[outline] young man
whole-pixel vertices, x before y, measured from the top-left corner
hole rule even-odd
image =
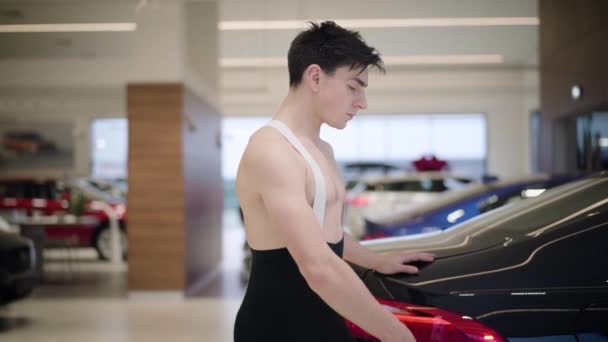
[[[345,188],[330,145],[319,138],[321,124],[342,130],[358,111],[367,107],[365,92],[368,82],[368,67],[372,66],[384,71],[382,61],[375,49],[366,45],[357,32],[344,29],[332,22],[318,24],[312,23],[308,30],[300,33],[291,44],[288,55],[290,82],[289,92],[272,121],[252,135],[239,166],[236,183],[237,196],[244,212],[247,241],[252,250],[251,274],[246,294],[236,319],[234,333],[235,341],[312,341],[335,342],[352,340],[343,320],[348,319],[383,341],[415,341],[410,331],[377,302],[354,272],[343,259],[386,274],[401,272],[417,273],[416,267],[405,264],[414,261],[433,261],[433,256],[426,253],[408,253],[378,255],[368,250],[343,231],[342,220]]]

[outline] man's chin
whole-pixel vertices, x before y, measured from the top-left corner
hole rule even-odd
[[[347,122],[341,122],[339,123],[325,123],[329,126],[335,129],[342,130],[347,127]]]

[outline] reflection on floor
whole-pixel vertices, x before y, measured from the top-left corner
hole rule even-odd
[[[73,300],[63,299],[29,299],[13,306],[5,316],[0,339],[4,342],[85,342],[160,341],[184,342],[205,341],[232,341],[232,323],[240,301],[215,298],[181,300],[177,299],[160,299],[152,300],[111,298],[113,299],[77,299]]]
[[[223,256],[222,271],[218,277],[198,293],[193,295],[198,296],[237,299],[242,299],[245,289],[245,285],[241,280],[241,274],[243,258],[244,231],[237,211],[229,211],[227,210],[224,215],[223,244]]]
[[[127,267],[125,262],[115,266],[110,262],[98,260],[95,249],[88,249],[71,251],[59,249],[45,251],[44,280],[43,285],[37,287],[31,298],[41,299],[80,298],[125,298],[127,293]]]
[[[205,341],[232,341],[232,325],[244,292],[244,285],[240,280],[244,232],[236,211],[226,211],[224,217],[224,255],[221,274],[195,296],[184,300],[178,296],[165,296],[127,298],[126,270],[126,264],[114,266],[110,263],[96,260],[94,251],[70,251],[58,250],[45,252],[45,284],[37,288],[32,296],[0,310],[0,341],[5,342],[43,342],[146,341],[170,341],[174,342]]]

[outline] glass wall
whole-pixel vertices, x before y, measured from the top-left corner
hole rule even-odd
[[[128,141],[128,122],[126,118],[112,118],[110,119],[97,119],[92,121],[91,126],[90,142],[91,150],[91,177],[99,179],[125,179],[127,175]]]
[[[464,176],[480,177],[485,173],[487,154],[486,120],[484,114],[423,114],[409,115],[374,115],[360,116],[350,122],[345,130],[337,130],[324,125],[321,131],[321,137],[332,145],[337,163],[360,162],[376,162],[391,163],[405,170],[413,170],[412,162],[424,156],[434,155],[439,159],[447,161],[451,172]],[[268,122],[271,117],[229,117],[223,119],[222,130],[223,134],[222,169],[226,192],[226,208],[235,207],[234,182],[239,161],[251,134]]]
[[[578,170],[585,171],[591,171],[608,170],[608,112],[597,112],[590,114],[581,116],[576,119],[577,159],[577,164]]]

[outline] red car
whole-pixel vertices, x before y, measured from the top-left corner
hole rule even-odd
[[[38,216],[53,216],[60,217],[66,214],[73,214],[76,222],[47,224],[45,228],[46,238],[50,240],[64,240],[69,238],[80,247],[92,247],[96,249],[100,259],[109,259],[111,255],[110,233],[108,216],[100,207],[101,200],[89,197],[75,187],[65,186],[60,182],[53,180],[40,181],[28,179],[13,179],[9,180],[0,180],[0,215],[17,224],[23,220]],[[126,227],[126,207],[124,203],[114,202],[109,204],[115,211],[119,221],[121,236],[121,244],[124,256],[127,250]]]
[[[377,300],[397,318],[408,327],[418,342],[441,342],[445,341],[456,342],[507,342],[504,338],[495,331],[475,319],[452,312],[432,307],[414,305],[393,300],[379,299]],[[380,341],[375,338],[353,323],[347,320],[346,321],[351,333],[357,342]]]

